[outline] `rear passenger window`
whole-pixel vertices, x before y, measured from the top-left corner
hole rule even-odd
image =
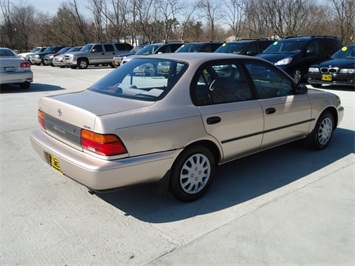
[[[284,76],[280,73],[274,69],[267,65],[259,62],[247,63],[246,67],[249,72],[250,76],[251,76],[257,92],[258,96],[262,99],[292,95],[293,91],[291,82]]]
[[[109,44],[106,44],[104,45],[106,52],[110,52],[114,51],[114,49],[113,45]]]
[[[246,79],[242,70],[238,64],[217,64],[205,67],[198,75],[196,82],[191,89],[191,94],[194,104],[199,106],[204,105],[227,103],[233,102],[244,101],[252,99],[252,95]]]

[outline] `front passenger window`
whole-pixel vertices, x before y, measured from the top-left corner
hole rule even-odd
[[[103,52],[103,50],[102,45],[95,45],[92,50],[92,52]]]
[[[287,78],[277,71],[271,67],[265,64],[258,62],[255,62],[246,64],[247,69],[251,76],[258,94],[259,98],[263,99],[291,95],[293,94],[292,84]]]

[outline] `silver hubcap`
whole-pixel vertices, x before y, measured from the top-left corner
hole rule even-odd
[[[324,145],[329,141],[332,134],[333,126],[332,121],[331,119],[327,117],[321,123],[318,132],[318,140],[321,145]]]
[[[87,65],[85,61],[81,61],[80,64],[80,65],[82,68],[86,68]]]
[[[210,163],[207,157],[203,154],[195,154],[187,159],[182,167],[180,174],[180,183],[181,187],[185,193],[190,194],[194,194],[200,192],[204,188],[208,181],[210,176],[211,168]]]

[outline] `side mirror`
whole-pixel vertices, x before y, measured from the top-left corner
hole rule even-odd
[[[297,94],[306,94],[308,90],[309,89],[305,86],[307,85],[301,84],[297,84],[296,93]]]

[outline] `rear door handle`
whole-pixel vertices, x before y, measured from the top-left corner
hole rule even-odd
[[[212,124],[216,124],[220,122],[221,120],[221,118],[217,116],[213,116],[215,117],[211,117],[207,118],[206,122],[208,122],[206,123],[210,125]]]
[[[276,109],[274,108],[267,108],[265,111],[266,114],[272,114],[276,112]]]

